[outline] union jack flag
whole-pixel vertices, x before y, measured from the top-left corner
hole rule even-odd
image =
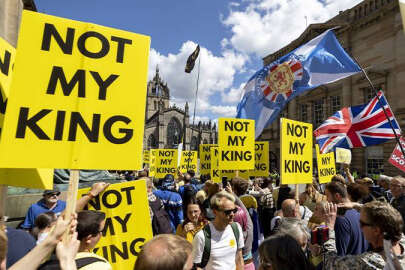
[[[339,111],[329,118],[313,132],[319,145],[321,153],[326,153],[336,147],[347,148],[352,148],[365,147],[382,143],[395,138],[394,133],[376,96],[367,104],[350,107],[346,107]],[[382,91],[378,91],[378,95],[398,136],[401,134],[400,128],[387,101],[384,96]]]

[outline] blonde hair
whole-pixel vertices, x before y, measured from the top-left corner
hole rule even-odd
[[[8,239],[6,233],[5,234],[4,230],[0,229],[0,264],[6,257],[7,253]]]
[[[235,197],[231,194],[223,190],[217,193],[211,198],[210,203],[212,209],[219,209],[219,207],[221,204],[222,199],[225,198],[235,203]]]

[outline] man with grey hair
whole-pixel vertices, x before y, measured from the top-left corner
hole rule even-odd
[[[279,226],[277,234],[287,234],[294,238],[305,252],[308,242],[310,239],[310,234],[307,227],[306,228],[305,221],[294,218],[284,218]]]
[[[235,215],[238,210],[235,204],[235,199],[233,195],[225,191],[222,191],[217,193],[211,198],[210,203],[215,219],[196,234],[193,240],[193,261],[197,269],[216,270],[224,270],[233,269],[242,270],[244,267],[244,263],[242,253],[242,249],[244,245],[243,233],[240,225],[233,221]]]
[[[405,219],[405,178],[404,178],[400,176],[397,176],[393,177],[390,183],[390,189],[392,193],[393,197],[391,201],[391,205],[397,210],[399,211],[404,221]],[[405,231],[405,225],[404,227],[404,233]]]
[[[275,230],[277,230],[283,219],[288,218],[295,219],[299,220],[301,217],[299,209],[299,204],[293,199],[288,199],[284,200],[281,206],[281,210],[282,210],[280,215],[274,217],[271,221],[271,231],[274,233]]]

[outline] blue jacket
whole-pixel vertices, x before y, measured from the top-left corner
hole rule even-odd
[[[37,216],[43,213],[51,211],[58,215],[65,210],[66,206],[66,202],[64,201],[58,200],[56,206],[51,210],[47,207],[43,199],[41,199],[36,203],[31,205],[28,211],[24,222],[21,226],[22,228],[26,229],[30,229],[34,227],[34,223]]]
[[[160,190],[158,189],[153,192],[155,196],[156,196],[161,199],[169,216],[173,231],[174,233],[177,227],[177,226],[183,222],[182,197],[176,192],[165,190]]]

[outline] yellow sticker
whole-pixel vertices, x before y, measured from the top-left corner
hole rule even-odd
[[[235,245],[236,244],[234,239],[231,239],[230,242],[230,247],[234,247]]]

